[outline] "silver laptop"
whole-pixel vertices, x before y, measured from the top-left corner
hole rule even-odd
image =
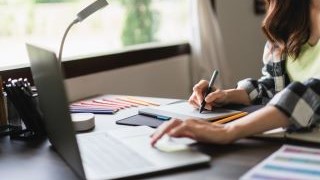
[[[149,136],[151,132],[149,128],[138,127],[108,131],[101,133],[90,133],[79,135],[75,134],[68,109],[68,103],[63,80],[63,76],[60,70],[55,53],[29,44],[27,44],[27,48],[29,55],[33,77],[39,94],[40,107],[44,115],[44,122],[49,140],[57,152],[79,177],[86,179],[110,179],[121,178],[139,175],[181,167],[198,164],[208,163],[211,157],[192,150],[181,151],[173,153],[165,153],[151,147]]]

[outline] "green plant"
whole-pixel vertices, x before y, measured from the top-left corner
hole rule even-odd
[[[125,20],[124,27],[122,31],[122,42],[124,46],[130,45],[150,42],[155,41],[155,34],[158,28],[158,17],[156,12],[151,8],[152,0],[121,0],[121,2],[126,9],[127,12]]]
[[[50,3],[65,2],[71,2],[75,0],[34,0],[36,4],[37,3]]]

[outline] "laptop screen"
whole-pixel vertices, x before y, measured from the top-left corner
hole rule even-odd
[[[33,78],[39,95],[39,101],[41,110],[44,116],[44,124],[50,141],[57,152],[78,175],[83,178],[85,177],[78,146],[70,115],[68,109],[68,103],[63,80],[64,79],[57,60],[55,53],[26,43],[26,45],[29,56]]]

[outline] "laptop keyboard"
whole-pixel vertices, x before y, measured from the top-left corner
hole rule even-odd
[[[85,168],[88,168],[96,173],[105,173],[109,172],[111,173],[119,171],[127,171],[149,167],[154,165],[148,161],[136,152],[132,150],[113,137],[107,134],[97,134],[93,136],[82,136],[81,138],[77,138],[82,159],[83,164]]]

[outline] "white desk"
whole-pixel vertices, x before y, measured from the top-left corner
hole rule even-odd
[[[211,166],[199,167],[192,167],[169,171],[150,176],[143,176],[149,179],[185,180],[186,179],[226,179],[224,180],[236,179],[252,167],[276,150],[283,144],[280,142],[268,142],[252,140],[242,140],[234,144],[225,146],[217,145],[199,145],[199,150],[212,156]],[[71,170],[51,148],[49,142],[45,140],[38,142],[34,142],[30,143],[18,141],[10,141],[8,137],[0,138],[0,179],[9,180],[21,179],[44,180],[61,180],[65,179],[67,180],[78,179]],[[117,128],[122,128],[127,126],[116,125],[114,121],[136,114],[138,109],[136,108],[132,108],[121,111],[114,115],[96,115],[96,127],[93,131],[104,131]],[[169,99],[152,99],[161,104],[171,102],[173,101]]]

